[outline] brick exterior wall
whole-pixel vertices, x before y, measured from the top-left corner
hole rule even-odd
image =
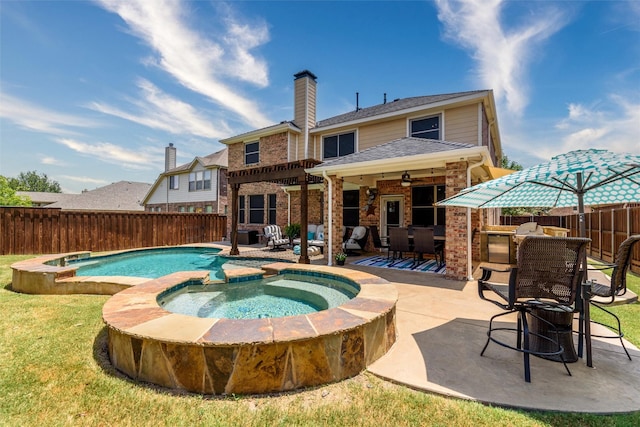
[[[445,259],[446,267],[446,277],[459,280],[466,280],[467,276],[467,231],[466,208],[446,207],[446,222],[447,226]],[[466,187],[466,174],[467,162],[458,162],[454,163],[447,163],[446,172],[446,196],[451,197]]]
[[[324,224],[324,208],[323,204],[324,200],[322,190],[316,189],[314,190],[308,190],[308,224]],[[298,191],[290,192],[291,196],[291,204],[290,208],[291,212],[291,223],[301,223],[300,206],[300,192]]]
[[[245,165],[244,143],[237,143],[229,145],[228,160],[228,170],[232,171],[262,166],[284,163],[288,162],[288,142],[287,131],[276,134],[260,138],[259,141],[259,163],[253,164]],[[251,139],[244,142],[256,142]]]
[[[331,223],[329,222],[328,211],[324,212],[325,217],[324,224],[328,224],[331,226],[331,233],[333,237],[332,244],[332,253],[335,254],[342,251],[342,235],[343,213],[343,200],[342,196],[343,186],[343,181],[333,176],[329,176],[333,184],[332,193],[332,200],[330,201],[332,214],[333,215]],[[325,179],[325,194],[329,195],[329,184]],[[326,259],[328,252],[326,247],[328,242],[325,245],[325,249],[324,253]],[[335,263],[332,259],[330,263]],[[330,203],[328,201],[324,203]]]

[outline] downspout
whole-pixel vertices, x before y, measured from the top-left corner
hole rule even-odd
[[[332,266],[332,261],[333,257],[332,252],[332,228],[333,230],[332,223],[333,225],[332,214],[332,182],[325,171],[323,171],[323,175],[324,179],[328,181],[329,185],[328,186],[328,220],[327,222],[329,226],[328,241],[328,266]]]
[[[467,210],[466,214],[467,220],[467,280],[473,280],[472,257],[472,236],[471,213],[471,208],[466,208]],[[471,170],[477,167],[482,165],[486,159],[486,155],[483,153],[480,161],[472,164],[467,167],[467,188],[471,186]]]

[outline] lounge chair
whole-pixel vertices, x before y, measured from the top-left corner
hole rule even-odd
[[[272,246],[272,250],[284,250],[283,246],[289,244],[289,239],[284,237],[281,230],[280,226],[276,225],[269,225],[263,228],[264,235],[267,240],[267,246]]]
[[[368,237],[368,229],[363,226],[356,226],[353,230],[350,237],[347,241],[343,243],[343,248],[346,253],[354,253],[354,251],[363,251]]]

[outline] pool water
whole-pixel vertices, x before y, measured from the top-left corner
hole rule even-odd
[[[185,247],[183,248],[160,248],[126,252],[126,253],[81,259],[70,261],[67,265],[79,267],[76,273],[77,276],[129,276],[155,279],[178,271],[209,270],[211,279],[225,279],[221,266],[230,259],[217,256],[221,249],[211,248],[199,248]]]
[[[319,277],[297,274],[284,274],[264,279],[234,283],[201,285],[197,284],[188,285],[176,291],[170,290],[158,296],[159,305],[168,311],[197,317],[212,318],[248,319],[281,317],[307,314],[339,306],[356,296],[359,290],[357,285],[328,277]]]

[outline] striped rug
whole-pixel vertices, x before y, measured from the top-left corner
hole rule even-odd
[[[442,264],[439,268],[435,260],[431,259],[422,261],[415,264],[413,258],[408,258],[388,259],[385,254],[384,256],[375,256],[358,260],[352,264],[358,265],[383,268],[388,268],[400,270],[425,272],[439,274],[445,274],[446,270],[446,265]]]

